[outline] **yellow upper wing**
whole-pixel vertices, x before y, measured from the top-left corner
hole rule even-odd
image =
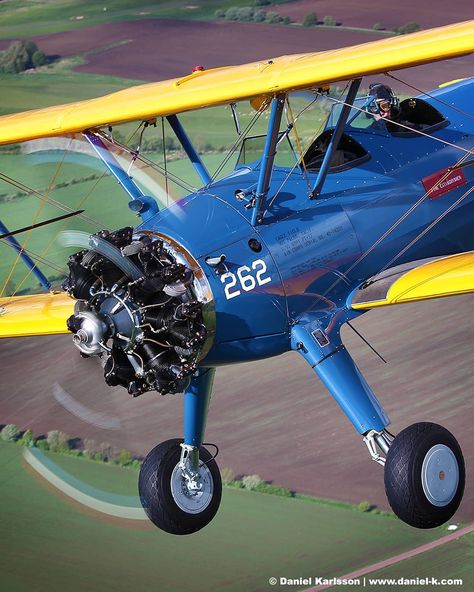
[[[346,48],[315,53],[286,56],[239,66],[200,71],[184,78],[142,85],[99,98],[0,117],[0,144],[77,132],[96,127],[153,118],[264,95],[297,89],[314,87],[327,83],[409,67],[468,54],[474,51],[474,20],[402,36],[398,36]]]

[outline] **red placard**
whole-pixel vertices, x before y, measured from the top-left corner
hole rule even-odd
[[[422,178],[422,182],[426,192],[430,191],[429,196],[430,199],[435,199],[446,193],[467,183],[467,180],[462,169],[457,169],[448,173],[449,168],[446,168],[426,177]]]

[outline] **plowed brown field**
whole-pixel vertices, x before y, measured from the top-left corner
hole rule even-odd
[[[259,473],[263,478],[299,491],[354,502],[366,500],[386,508],[382,468],[370,460],[362,440],[313,374],[310,368],[297,354],[291,353],[265,361],[218,369],[210,410],[206,440],[220,445],[219,466],[230,467],[237,473]],[[474,406],[473,353],[474,323],[472,314],[474,297],[466,296],[369,312],[357,321],[357,327],[390,362],[386,365],[380,362],[352,332],[346,331],[345,340],[362,370],[391,417],[394,433],[413,422],[428,420],[443,424],[457,435],[464,450],[468,474],[465,497],[458,515],[466,520],[474,520]],[[144,454],[158,442],[181,434],[182,400],[181,395],[162,397],[149,393],[137,399],[131,399],[123,389],[105,387],[98,361],[81,359],[68,336],[1,340],[0,347],[1,385],[0,418],[2,423],[15,423],[23,428],[31,427],[37,434],[59,428],[71,435],[92,438],[98,443],[105,441]]]
[[[327,15],[332,16],[344,26],[372,28],[375,23],[379,23],[388,30],[396,28],[410,21],[416,22],[424,29],[443,25],[469,19],[474,17],[474,11],[471,0],[457,0],[455,4],[449,5],[443,0],[433,0],[429,2],[414,2],[410,0],[359,0],[355,2],[349,2],[345,0],[298,0],[278,6],[277,10],[283,16],[289,16],[293,21],[302,22],[305,15],[314,11],[320,21]]]

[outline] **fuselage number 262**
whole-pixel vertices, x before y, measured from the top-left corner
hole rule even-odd
[[[267,268],[266,263],[261,259],[251,262],[251,267],[244,265],[238,268],[235,273],[231,272],[224,273],[221,277],[221,281],[224,285],[226,299],[231,299],[241,295],[242,291],[247,292],[251,291],[257,287],[271,282],[271,277],[267,275]]]

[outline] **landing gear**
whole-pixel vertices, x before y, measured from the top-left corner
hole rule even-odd
[[[156,526],[170,533],[183,535],[193,533],[201,529],[211,521],[219,508],[222,490],[221,477],[213,456],[202,446],[208,406],[211,395],[215,368],[200,368],[192,375],[191,380],[184,393],[184,440],[174,439],[166,441],[155,447],[147,456],[142,465],[139,478],[139,493],[141,502],[149,518]]]
[[[452,517],[461,502],[465,480],[465,470],[463,457],[459,444],[451,433],[441,425],[425,422],[411,425],[398,434],[391,444],[386,458],[384,475],[386,494],[389,502],[396,515],[407,524],[419,528],[433,528],[446,522]]]
[[[139,493],[141,502],[149,518],[155,525],[169,533],[182,535],[193,533],[201,529],[211,521],[218,510],[221,498],[222,487],[220,474],[216,463],[211,454],[203,446],[199,448],[182,444],[182,440],[172,439],[157,445],[145,458],[139,475]]]

